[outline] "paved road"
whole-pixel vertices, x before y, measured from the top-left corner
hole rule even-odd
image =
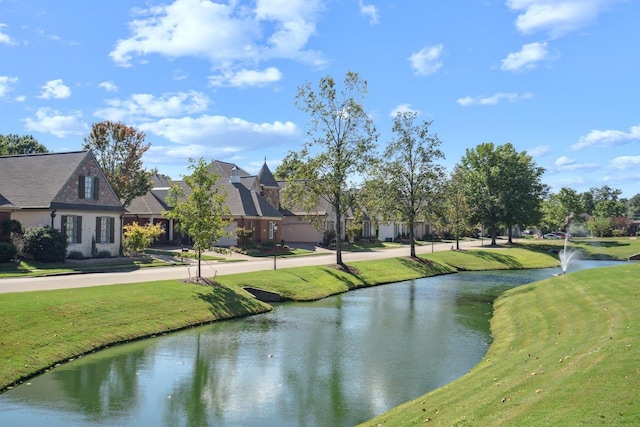
[[[183,279],[196,275],[196,265],[192,264],[188,266],[179,266],[147,268],[131,271],[63,275],[61,276],[12,278],[0,279],[0,293],[32,291],[37,290],[67,289],[105,285],[133,283],[172,279]],[[273,268],[274,263],[273,258],[248,258],[244,262],[202,262],[202,276],[209,277],[220,275],[269,270]],[[278,258],[276,262],[278,269],[314,265],[327,265],[335,263],[335,252],[319,250],[317,256],[309,256],[282,258]],[[343,262],[349,262],[408,256],[409,252],[409,245],[399,248],[375,250],[364,252],[343,252]],[[416,246],[416,252],[420,254],[429,253],[433,251],[451,250],[451,243],[437,243],[433,245]],[[461,248],[465,249],[482,246],[479,240],[469,242],[461,242]],[[243,257],[235,254],[230,259]]]

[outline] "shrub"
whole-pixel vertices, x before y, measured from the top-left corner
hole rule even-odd
[[[38,226],[28,229],[24,236],[24,252],[33,256],[35,260],[46,262],[64,262],[67,246],[68,245],[66,236],[56,229],[49,226]]]
[[[67,255],[67,258],[70,259],[77,260],[81,260],[85,259],[85,258],[84,254],[80,251],[76,250],[72,250],[74,251],[70,251]]]
[[[150,224],[148,223],[143,226],[139,225],[136,221],[131,224],[123,226],[124,232],[124,240],[123,244],[126,254],[133,255],[141,254],[149,246],[150,246],[154,238],[158,238],[162,232],[161,228],[159,224]]]
[[[95,256],[97,258],[108,258],[112,257],[112,255],[110,251],[108,250],[101,250],[97,252]]]
[[[12,261],[17,256],[17,250],[16,246],[12,243],[8,242],[0,242],[0,263],[4,263]]]

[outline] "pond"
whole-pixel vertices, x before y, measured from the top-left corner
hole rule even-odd
[[[0,425],[47,426],[88,426],[92,425],[143,426],[350,426],[365,421],[462,376],[482,359],[491,341],[489,326],[493,299],[507,289],[558,274],[557,269],[460,273],[364,289],[309,303],[283,303],[269,313],[248,318],[218,323],[108,349],[73,361],[0,395]],[[612,263],[582,261],[580,269]]]

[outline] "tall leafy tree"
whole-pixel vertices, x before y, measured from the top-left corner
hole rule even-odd
[[[321,78],[317,89],[312,88],[311,84],[307,83],[297,89],[296,106],[310,116],[310,125],[307,134],[309,138],[303,145],[300,151],[288,154],[287,161],[298,161],[293,178],[283,192],[285,206],[299,206],[308,212],[314,212],[321,200],[326,201],[332,208],[336,237],[336,261],[338,265],[344,266],[342,259],[342,227],[341,220],[351,206],[356,205],[355,200],[359,193],[352,190],[355,185],[350,185],[349,180],[358,175],[365,176],[375,162],[373,152],[376,148],[377,132],[373,122],[362,106],[367,90],[367,82],[361,79],[357,73],[349,72],[344,77],[342,90],[338,88],[336,81],[330,76]]]
[[[473,219],[487,226],[491,234],[491,244],[495,246],[498,225],[505,225],[509,230],[509,241],[511,244],[511,229],[513,225],[526,225],[539,222],[542,216],[541,210],[542,198],[548,189],[541,182],[541,176],[544,170],[536,165],[526,152],[517,153],[511,143],[496,147],[493,143],[482,143],[474,149],[467,149],[460,166],[464,169],[467,180],[467,196],[471,204],[475,207]]]
[[[499,166],[502,183],[502,188],[500,194],[503,211],[501,222],[506,226],[508,233],[508,242],[512,244],[512,231],[514,225],[525,226],[537,224],[542,220],[542,201],[548,190],[547,186],[542,183],[541,179],[544,169],[536,165],[532,157],[525,152],[517,152],[512,144],[508,143],[496,148],[500,158]]]
[[[483,143],[472,149],[467,149],[461,160],[460,167],[464,172],[466,183],[467,199],[471,205],[475,207],[471,220],[488,228],[491,236],[491,244],[496,245],[497,228],[500,223],[504,209],[502,203],[503,177],[500,165],[500,157],[493,143]]]
[[[227,235],[225,228],[230,222],[226,219],[231,213],[226,205],[226,193],[216,186],[219,176],[211,172],[204,159],[200,158],[196,163],[194,159],[189,159],[191,175],[184,177],[184,185],[176,184],[172,185],[165,200],[173,208],[163,213],[167,218],[176,220],[178,229],[189,236],[192,240],[194,249],[198,257],[197,278],[201,280],[201,256],[202,252],[211,248],[216,241]]]
[[[444,168],[436,162],[445,156],[439,148],[441,142],[436,134],[430,133],[429,128],[433,122],[426,121],[417,124],[417,114],[413,112],[403,112],[395,117],[392,129],[396,136],[388,144],[383,156],[383,160],[378,167],[374,169],[369,185],[378,190],[368,193],[376,195],[379,200],[380,211],[385,221],[397,221],[406,225],[409,231],[410,257],[416,257],[415,246],[415,228],[418,221],[427,219],[433,211],[432,206],[441,201],[436,201],[436,196],[444,181],[445,173]]]
[[[25,135],[21,136],[14,134],[0,135],[0,155],[17,155],[26,154],[47,153],[48,151],[46,147],[38,142],[32,135]]]
[[[145,133],[119,122],[103,121],[92,125],[91,132],[84,139],[83,149],[87,149],[92,151],[114,191],[125,207],[129,206],[133,199],[144,195],[151,190],[153,184],[151,178],[156,172],[155,170],[146,170],[143,166],[142,157],[152,144],[145,141]]]
[[[579,219],[579,215],[585,211],[582,197],[574,189],[563,187],[556,193],[549,194],[545,201],[543,207],[544,215],[543,224],[550,230],[554,230],[561,229],[566,231],[571,223]]]

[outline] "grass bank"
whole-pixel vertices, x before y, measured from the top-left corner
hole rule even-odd
[[[349,273],[325,266],[295,268],[222,276],[216,278],[223,286],[213,288],[187,284],[177,280],[62,290],[3,294],[0,303],[0,350],[3,362],[0,366],[0,390],[54,365],[110,345],[205,323],[263,312],[272,308],[254,299],[240,288],[244,286],[252,286],[279,293],[292,300],[312,300],[362,287],[454,272],[459,269],[478,270],[554,266],[557,262],[552,255],[523,249],[460,252],[448,251],[431,254],[419,263],[405,258],[396,258],[350,264],[356,271]]]
[[[638,366],[638,350],[640,341],[640,263],[631,263],[620,266],[586,270],[550,279],[508,291],[495,302],[491,328],[494,338],[486,357],[465,376],[439,389],[398,407],[379,417],[364,424],[368,426],[392,426],[422,424],[451,426],[508,425],[546,426],[551,425],[623,424],[640,425],[640,370]]]

